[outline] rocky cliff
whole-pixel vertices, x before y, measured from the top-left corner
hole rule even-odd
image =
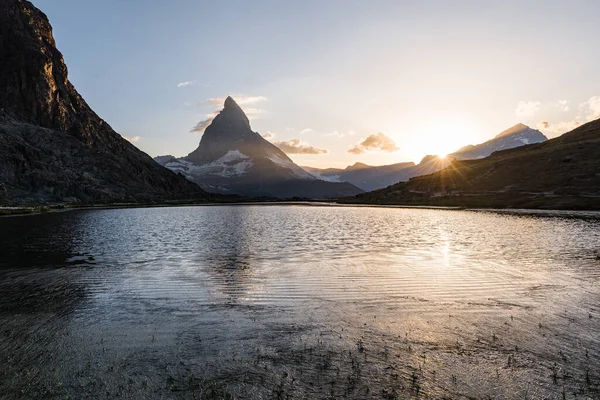
[[[53,38],[51,26],[45,14],[26,0],[0,0],[0,202],[7,203],[32,202],[74,202],[161,201],[171,199],[199,199],[208,197],[205,192],[184,178],[156,164],[151,158],[124,139],[117,133],[91,109],[69,81],[67,68]]]

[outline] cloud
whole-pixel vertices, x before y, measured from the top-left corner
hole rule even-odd
[[[535,115],[539,111],[541,107],[541,102],[537,101],[519,101],[515,110],[515,115],[525,117],[531,117]]]
[[[600,118],[600,96],[593,96],[588,100],[580,105],[579,111],[579,115],[588,122],[596,119]]]
[[[210,125],[213,120],[219,113],[223,106],[227,96],[211,97],[204,103],[215,107],[215,111],[206,115],[206,119],[198,122],[189,132],[194,132],[203,133],[206,128]],[[240,95],[233,98],[239,106],[253,104],[267,100],[267,98],[263,96],[246,96]],[[257,119],[259,114],[264,113],[264,110],[256,107],[243,107],[244,111],[250,120]],[[192,105],[195,103],[186,103],[186,105]]]
[[[303,142],[299,139],[293,139],[286,142],[274,142],[274,144],[287,154],[327,154],[328,150],[312,146],[307,143]]]
[[[234,95],[230,96],[234,99],[237,104],[241,106],[246,105],[254,104],[268,100],[265,96],[252,96]],[[228,96],[217,96],[207,100],[207,103],[216,107],[222,107],[227,97]]]
[[[568,105],[570,102],[567,100],[562,100],[558,101],[558,108],[561,110],[566,112],[570,110],[570,108]]]
[[[246,114],[250,117],[251,116],[255,116],[259,114],[261,114],[265,112],[265,110],[259,108],[251,107],[244,107],[243,109]]]
[[[550,123],[546,121],[539,121],[537,124],[537,129],[546,129],[550,127]]]
[[[600,96],[594,96],[579,105],[577,114],[573,120],[557,122],[558,123],[553,123],[546,121],[539,121],[537,124],[537,128],[550,136],[556,136],[572,130],[590,121],[600,118]],[[558,103],[562,105],[562,101]]]
[[[262,137],[267,140],[271,140],[271,139],[275,138],[276,135],[270,131],[268,131],[264,134],[262,134]]]
[[[309,134],[309,133],[313,133],[316,132],[312,129],[310,128],[306,128],[304,129],[299,132],[301,136],[302,135]]]
[[[206,115],[206,119],[200,121],[189,131],[192,132],[203,133],[206,128],[211,124],[213,120],[218,114],[218,112],[213,112],[215,113],[208,114]]]
[[[136,136],[132,137],[123,136],[124,139],[132,143],[135,143],[139,141],[140,140],[140,136]]]
[[[536,126],[537,129],[550,136],[557,136],[581,126],[584,123],[576,119],[571,121],[564,121],[556,123],[551,123],[547,121],[539,121]]]
[[[348,149],[348,153],[357,155],[362,154],[368,151],[374,150],[378,150],[388,152],[393,152],[399,150],[394,141],[389,137],[380,132],[378,133],[372,134],[367,137],[357,144]]]
[[[184,81],[186,82],[181,82],[177,84],[177,87],[180,88],[195,84],[195,81]]]
[[[346,132],[341,132],[335,131],[325,134],[325,136],[342,138],[348,136],[353,136],[357,133],[356,132],[351,130]]]

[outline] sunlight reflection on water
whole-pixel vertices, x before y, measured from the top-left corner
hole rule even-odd
[[[1,254],[0,261],[0,324],[5,333],[0,339],[0,392],[54,397],[93,394],[182,397],[207,390],[206,382],[215,380],[220,391],[244,398],[271,398],[281,389],[293,397],[322,396],[364,397],[368,391],[437,397],[450,393],[457,396],[521,396],[527,382],[529,395],[556,395],[564,386],[582,393],[598,394],[600,347],[600,262],[597,258],[600,240],[600,220],[595,214],[551,216],[514,213],[355,207],[263,206],[224,206],[82,211],[0,219]],[[582,371],[590,370],[595,381],[590,383]],[[62,370],[50,373],[49,365],[61,365]],[[563,378],[552,376],[553,368],[559,368]]]

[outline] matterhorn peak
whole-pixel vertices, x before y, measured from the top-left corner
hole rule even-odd
[[[235,101],[231,96],[227,96],[224,103],[224,109],[241,109],[241,108]]]
[[[235,125],[237,130],[250,130],[249,120],[248,118],[242,109],[231,96],[227,96],[224,102],[224,106],[218,115],[214,120],[213,123],[218,125],[224,123],[230,125],[232,124]]]

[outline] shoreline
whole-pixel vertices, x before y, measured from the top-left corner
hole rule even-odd
[[[22,216],[37,215],[49,213],[82,210],[94,210],[140,208],[192,207],[197,206],[215,207],[220,206],[297,206],[320,207],[343,207],[354,208],[358,207],[377,208],[420,209],[485,212],[529,214],[537,214],[542,215],[553,214],[559,216],[588,215],[592,217],[600,217],[600,209],[559,209],[525,208],[474,207],[458,206],[407,205],[397,204],[384,204],[354,203],[339,202],[335,200],[309,200],[303,201],[299,200],[253,201],[196,203],[192,202],[147,204],[143,203],[123,203],[76,205],[63,204],[47,205],[16,205],[0,206],[0,218]]]

